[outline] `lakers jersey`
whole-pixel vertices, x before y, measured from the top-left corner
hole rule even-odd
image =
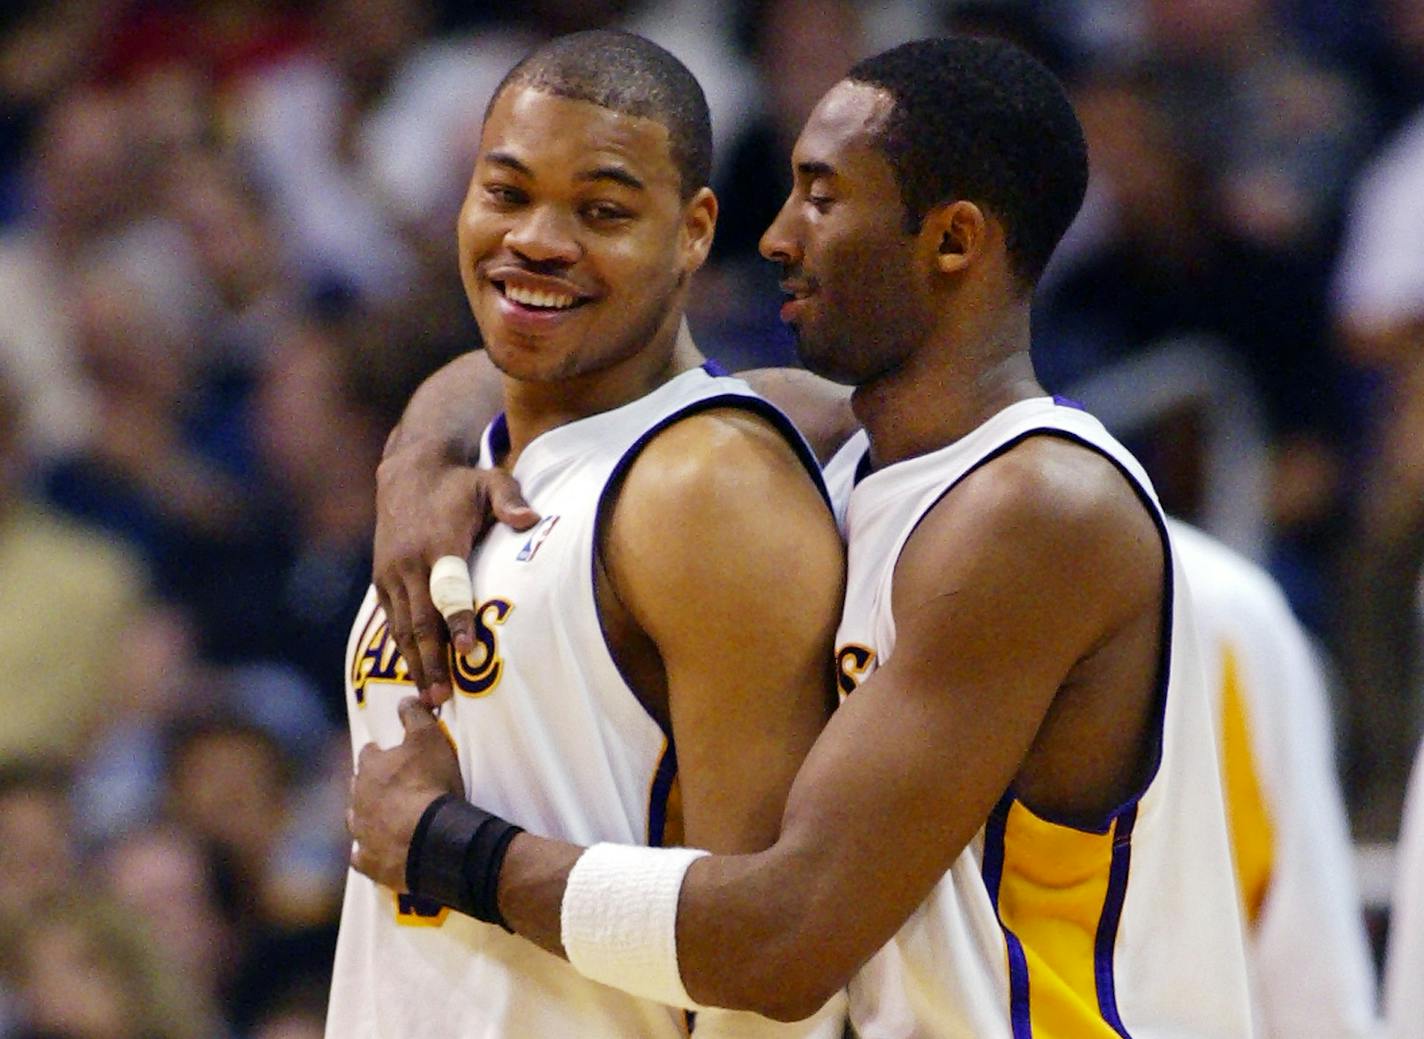
[[[1243,1039],[1252,1033],[1241,922],[1234,890],[1209,702],[1179,564],[1173,559],[1165,580],[1163,669],[1158,686],[1160,757],[1146,787],[1090,830],[1041,817],[1007,791],[981,830],[893,939],[854,977],[850,985],[851,1016],[864,1039],[1120,1039]],[[1140,465],[1090,416],[1046,397],[1015,403],[948,447],[870,473],[856,482],[842,517],[849,551],[846,606],[837,639],[841,691],[847,695],[895,652],[896,630],[891,605],[897,558],[920,520],[962,477],[1030,435],[1068,438],[1107,458],[1131,482],[1169,544],[1159,505]],[[843,493],[867,447],[862,432],[828,466],[828,483]]]
[[[788,422],[738,381],[701,368],[683,373],[636,402],[547,431],[524,449],[512,470],[528,503],[543,518],[531,531],[494,526],[472,559],[477,647],[468,659],[452,661],[453,697],[441,710],[440,721],[456,747],[467,794],[483,807],[537,834],[585,845],[601,841],[659,845],[666,835],[667,800],[676,772],[675,748],[626,683],[607,648],[596,603],[594,577],[600,507],[639,451],[659,430],[698,411],[727,406],[757,410],[784,431],[814,473],[815,460]],[[686,1036],[684,1012],[632,997],[585,979],[563,960],[501,929],[391,891],[352,871],[347,881],[326,1033],[330,1039],[454,1039],[577,1036],[582,1039]],[[397,703],[414,692],[372,591],[357,616],[347,654],[347,696],[353,748],[401,741]],[[501,417],[485,433],[480,465],[490,467],[508,446]]]

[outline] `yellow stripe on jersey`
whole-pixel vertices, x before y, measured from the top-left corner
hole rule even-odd
[[[1233,648],[1228,645],[1223,647],[1221,683],[1221,769],[1227,805],[1228,826],[1240,895],[1250,926],[1256,923],[1268,892],[1273,872],[1274,830],[1262,791],[1256,762],[1251,743],[1249,710],[1244,697],[1238,661]]]
[[[1017,800],[998,810],[1002,827],[992,825],[986,832],[986,862],[993,861],[999,851],[988,842],[1002,840],[997,897],[998,916],[1005,931],[1011,987],[1013,1034],[1041,1039],[1117,1039],[1121,1034],[1104,1015],[1117,1016],[1111,989],[1111,951],[1123,892],[1117,891],[1110,902],[1115,840],[1123,845],[1118,854],[1125,856],[1131,825],[1118,818],[1104,834],[1088,832],[1042,820]],[[1107,970],[1107,992],[1100,991],[1099,969]]]

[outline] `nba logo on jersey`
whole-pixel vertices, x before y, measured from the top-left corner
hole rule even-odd
[[[552,515],[542,519],[531,532],[529,537],[517,555],[515,561],[526,562],[531,560],[547,538],[559,519],[559,515]]]

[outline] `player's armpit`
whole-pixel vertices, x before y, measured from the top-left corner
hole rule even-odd
[[[838,988],[903,925],[973,837],[1029,757],[1066,676],[1123,622],[1124,599],[1154,609],[1152,586],[1160,593],[1161,542],[1139,543],[1140,521],[1153,529],[1143,506],[1108,485],[1117,475],[1069,470],[1052,480],[1002,467],[1007,455],[969,479],[930,512],[902,551],[896,570],[894,601],[897,635],[893,654],[856,689],[833,717],[794,781],[777,845],[763,854],[704,858],[693,864],[683,885],[677,929],[681,977],[694,1001],[752,1009],[786,1020],[801,1016]]]
[[[719,410],[690,417],[660,434],[631,467],[611,517],[602,551],[615,594],[657,648],[666,674],[671,721],[677,749],[686,844],[726,852],[763,849],[775,839],[790,782],[833,706],[832,638],[839,618],[844,576],[843,548],[828,508],[806,468],[781,435],[760,418],[740,410]]]

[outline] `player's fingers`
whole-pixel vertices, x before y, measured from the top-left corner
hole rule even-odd
[[[426,688],[419,650],[414,634],[409,611],[409,605],[404,586],[397,584],[390,589],[390,610],[388,614],[391,635],[406,665],[408,676],[418,689]]]
[[[473,610],[462,610],[452,614],[446,621],[455,652],[463,659],[468,657],[475,650],[475,615]]]
[[[399,718],[407,735],[414,735],[424,730],[436,728],[438,723],[433,712],[416,697],[407,697],[400,701],[398,709]]]
[[[525,530],[537,523],[540,517],[528,504],[523,497],[519,485],[511,475],[503,470],[496,469],[482,471],[488,474],[486,489],[491,511],[495,519],[518,530]]]
[[[435,705],[445,702],[451,694],[446,633],[445,625],[430,598],[427,585],[422,572],[418,578],[407,583],[407,598],[413,634],[424,680],[419,686],[424,698]]]

